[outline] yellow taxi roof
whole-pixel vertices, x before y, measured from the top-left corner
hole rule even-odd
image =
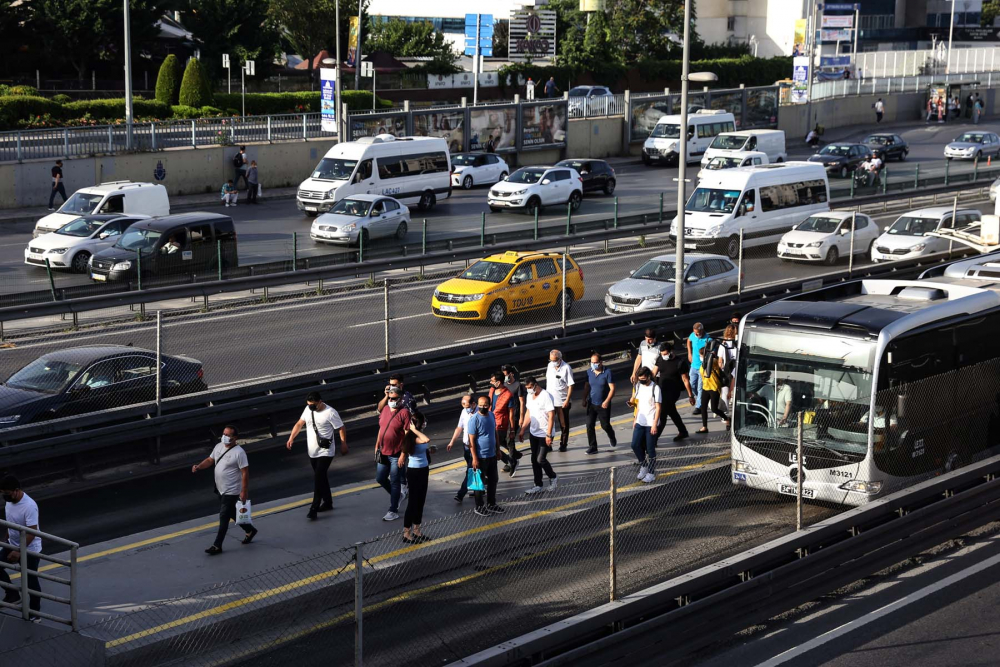
[[[522,260],[530,258],[548,257],[557,257],[561,258],[561,253],[534,251],[521,252],[519,251],[507,251],[503,253],[494,254],[483,258],[481,261],[487,261],[511,263],[515,263]]]

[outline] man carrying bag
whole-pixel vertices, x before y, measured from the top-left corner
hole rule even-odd
[[[238,521],[237,503],[243,503],[249,513],[249,470],[246,452],[237,443],[237,429],[233,426],[226,426],[220,443],[216,445],[210,456],[192,467],[192,474],[214,466],[214,476],[216,491],[220,496],[221,502],[218,531],[214,544],[204,551],[210,555],[222,554],[222,544],[226,536],[230,520],[236,521],[246,534],[241,544],[250,544],[258,531],[248,519],[243,522]]]

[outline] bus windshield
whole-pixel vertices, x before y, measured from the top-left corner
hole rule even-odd
[[[736,388],[736,407],[734,419],[734,435],[745,445],[753,447],[755,443],[795,445],[798,413],[802,413],[804,444],[824,450],[833,456],[856,462],[868,452],[868,422],[873,384],[874,342],[797,332],[766,330],[748,332],[739,353],[740,360]]]
[[[745,145],[749,137],[740,135],[735,135],[719,134],[713,141],[710,147],[714,149],[739,150]]]

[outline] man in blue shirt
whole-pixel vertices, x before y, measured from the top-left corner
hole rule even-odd
[[[687,344],[688,361],[690,365],[689,376],[691,390],[695,398],[695,406],[692,414],[700,415],[701,411],[702,392],[701,371],[701,350],[709,343],[709,338],[705,333],[703,324],[699,322],[694,324],[693,331],[688,337]]]
[[[597,420],[600,420],[602,431],[608,436],[612,449],[617,445],[616,437],[610,422],[610,406],[615,393],[615,386],[611,371],[603,366],[601,355],[595,352],[591,357],[590,364],[586,374],[587,379],[584,389],[584,406],[587,412],[586,430],[588,439],[588,448],[586,453],[592,455],[598,453],[595,425]]]
[[[502,514],[505,510],[496,504],[496,489],[498,481],[496,429],[496,422],[490,408],[490,398],[481,395],[477,402],[477,412],[470,417],[467,426],[469,441],[469,448],[472,459],[472,468],[479,471],[486,487],[484,503],[484,491],[475,491],[476,515],[487,516],[491,513]]]

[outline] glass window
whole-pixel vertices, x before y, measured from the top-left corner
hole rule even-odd
[[[721,134],[712,141],[711,148],[729,150],[740,150],[746,142],[746,137],[737,135]]]
[[[631,275],[631,278],[636,279],[652,280],[662,282],[675,282],[676,274],[676,263],[671,260],[650,260],[643,265]],[[686,263],[684,266],[685,273],[690,265]]]
[[[394,211],[399,209],[399,204],[394,200],[388,200],[388,199],[381,202],[384,204],[385,210],[390,211]]]
[[[518,184],[533,184],[539,182],[542,176],[545,172],[545,169],[539,168],[523,168],[517,170],[508,176],[508,182]]]
[[[985,134],[981,132],[967,132],[962,134],[956,141],[960,142],[973,143],[984,143],[985,138]]]
[[[710,275],[708,271],[708,262],[704,261],[698,261],[693,264],[685,277],[691,278],[690,277],[704,278]]]
[[[451,156],[451,161],[454,166],[469,166],[473,165],[479,156],[468,154],[455,154]]]
[[[4,383],[7,387],[45,393],[57,393],[67,386],[77,376],[81,369],[81,365],[65,360],[53,359],[46,356],[36,359],[14,374]]]
[[[80,214],[93,213],[95,208],[103,198],[103,194],[89,194],[78,192],[72,195],[59,209],[59,213],[76,214]]]
[[[734,209],[742,191],[698,187],[685,205],[685,210],[691,212],[702,212],[731,213]]]
[[[355,170],[358,160],[347,160],[336,158],[323,158],[314,170],[312,174],[312,178],[322,180],[347,180]]]
[[[517,267],[512,277],[512,283],[521,283],[531,281],[533,277],[530,262],[524,262]]]
[[[101,207],[100,212],[103,213],[124,213],[124,195],[117,195],[115,196],[109,197]]]
[[[922,236],[927,233],[936,230],[940,222],[938,218],[904,215],[895,221],[888,229],[888,234],[896,234],[908,236]]]
[[[205,224],[203,225],[193,226],[189,228],[189,237],[191,248],[200,247],[206,245],[211,245],[213,241],[211,224]]]
[[[491,283],[498,283],[503,281],[510,272],[514,265],[509,263],[480,260],[471,266],[462,273],[460,277],[464,279],[480,281]]]
[[[103,220],[88,218],[78,218],[59,229],[56,233],[74,237],[88,237],[99,229],[104,224]]]
[[[709,170],[716,170],[734,168],[741,166],[740,158],[730,157],[714,157],[705,168]]]
[[[680,125],[676,123],[657,123],[649,137],[656,138],[680,138]]]
[[[115,246],[116,247],[133,251],[133,252],[140,251],[144,254],[149,254],[158,242],[161,236],[161,232],[157,230],[145,229],[138,229],[133,227],[128,229]]]
[[[367,215],[370,207],[370,202],[351,198],[345,198],[340,201],[331,209],[330,213],[335,214],[357,217],[363,217]]]
[[[816,232],[828,234],[836,232],[841,223],[840,218],[817,215],[808,218],[797,226],[795,230],[807,232]]]
[[[559,272],[552,258],[546,258],[544,259],[540,259],[533,262],[537,276],[541,278],[557,274]]]
[[[114,359],[109,359],[95,364],[86,369],[81,375],[78,382],[78,386],[84,386],[92,389],[96,389],[109,386],[116,381],[116,372],[118,368],[118,360]]]
[[[833,144],[829,144],[822,149],[819,154],[822,155],[827,155],[841,157],[846,157],[850,155],[852,151],[852,146],[848,145]]]
[[[861,230],[867,228],[869,223],[867,216],[857,215],[854,220],[855,230]]]

